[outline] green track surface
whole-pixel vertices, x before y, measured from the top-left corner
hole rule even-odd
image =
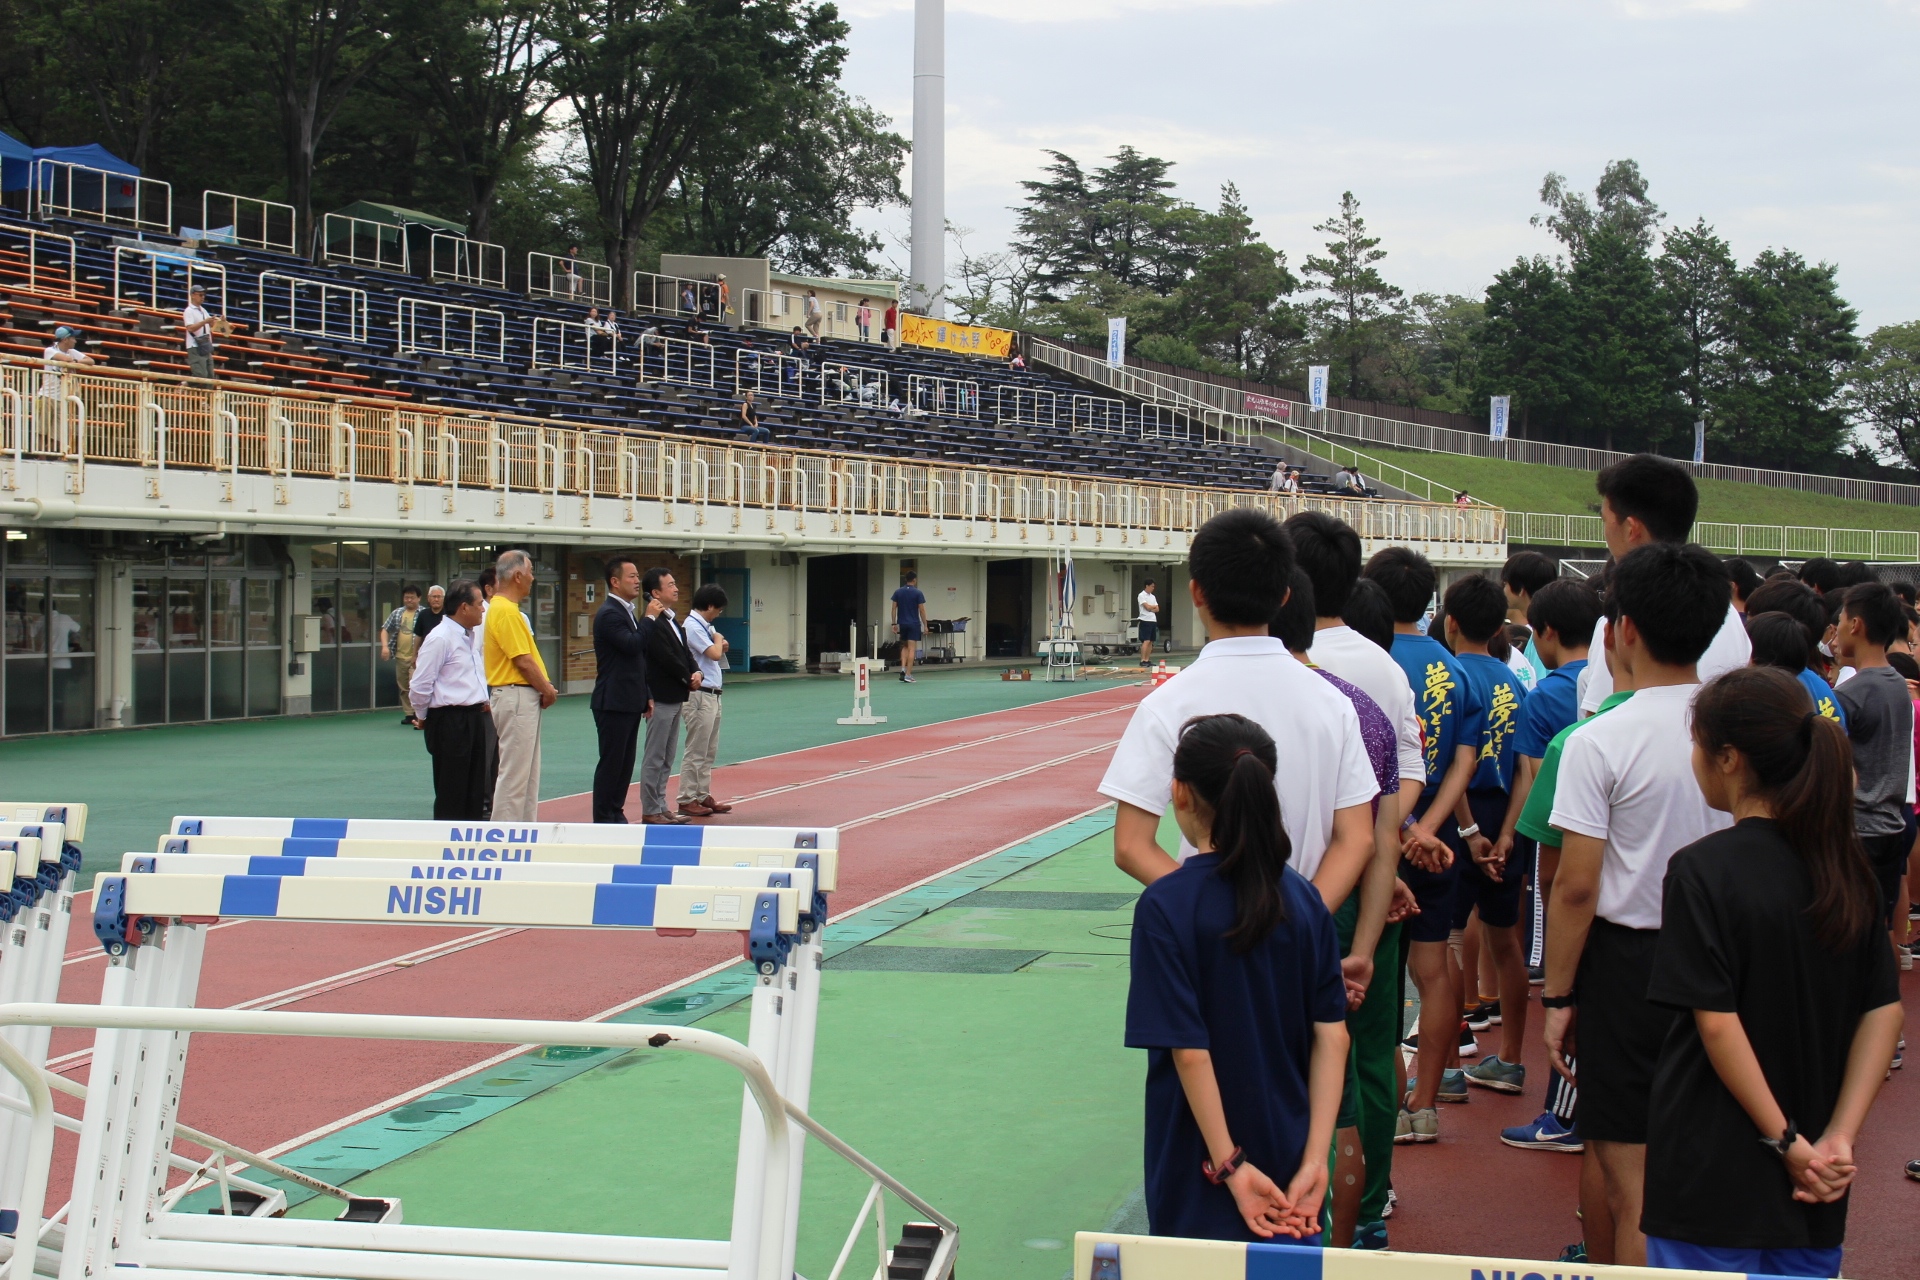
[[[1453,488],[1467,490],[1474,498],[1515,512],[1598,514],[1594,472],[1460,455],[1379,448],[1367,445],[1359,451]],[[1700,480],[1700,521],[1762,525],[1881,530],[1920,530],[1920,508],[1849,500],[1721,480]]]
[[[82,884],[102,869],[117,869],[124,851],[151,851],[173,815],[187,813],[424,818],[431,816],[431,769],[420,733],[400,726],[397,708],[372,712],[163,727],[120,732],[36,737],[0,742],[0,790],[8,800],[84,801],[91,807]],[[729,682],[720,746],[720,763],[725,764],[1087,692],[1103,684],[1000,680],[997,667],[925,672],[912,687],[885,678],[875,683],[875,711],[890,718],[886,725],[859,729],[834,723],[851,709],[852,680],[830,676]],[[573,695],[550,709],[543,731],[542,798],[589,791],[598,750],[587,697]]]
[[[1114,1226],[1145,1230],[1139,1200],[1143,1055],[1121,1047],[1133,883],[1113,866],[1110,829],[983,886],[836,956],[829,929],[811,1113],[960,1224],[964,1274],[1054,1280],[1069,1271],[1073,1232]],[[741,1092],[733,1072],[693,1056],[637,1052],[613,1059],[356,1180],[351,1190],[404,1198],[407,1221],[425,1224],[724,1238],[728,1233]],[[808,1152],[798,1271],[819,1280],[827,1275],[866,1188],[863,1177],[815,1143]],[[745,1041],[748,1011],[742,1002],[693,1024]],[[874,1245],[870,1227],[850,1274],[871,1274]],[[956,955],[978,955],[988,972],[954,972]],[[338,1205],[315,1199],[295,1213],[331,1217]],[[886,1209],[890,1232],[910,1214],[891,1198]],[[886,954],[884,966],[868,967],[865,955]]]

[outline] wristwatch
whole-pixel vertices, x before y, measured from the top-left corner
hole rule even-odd
[[[1480,824],[1475,823],[1464,828],[1460,828],[1457,833],[1462,840],[1468,839],[1476,835],[1480,834],[1481,830]]]
[[[1762,1137],[1757,1140],[1762,1144],[1769,1147],[1782,1157],[1786,1156],[1800,1135],[1793,1121],[1789,1118],[1782,1134],[1778,1139]]]
[[[1574,994],[1570,992],[1568,994],[1557,996],[1542,995],[1540,1002],[1544,1009],[1559,1009],[1575,1007],[1576,999]]]
[[[1244,1162],[1243,1148],[1236,1146],[1230,1154],[1216,1168],[1210,1160],[1203,1160],[1202,1172],[1208,1181],[1216,1186],[1224,1183]]]

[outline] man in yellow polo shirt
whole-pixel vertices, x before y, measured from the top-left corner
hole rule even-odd
[[[528,623],[520,607],[534,585],[533,561],[525,551],[510,550],[498,557],[496,590],[488,605],[484,625],[484,661],[499,749],[499,761],[490,817],[493,822],[535,822],[539,797],[541,711],[556,701],[558,692],[548,677]]]

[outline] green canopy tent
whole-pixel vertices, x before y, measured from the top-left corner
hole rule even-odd
[[[334,211],[336,215],[393,228],[392,232],[380,231],[383,258],[390,248],[398,257],[398,247],[404,239],[408,261],[417,273],[430,259],[430,238],[436,232],[465,238],[467,231],[465,225],[432,214],[374,201],[360,200]],[[343,246],[347,239],[344,223],[330,223],[328,249],[333,250],[337,239]]]

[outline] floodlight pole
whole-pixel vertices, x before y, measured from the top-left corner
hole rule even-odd
[[[914,76],[910,245],[911,307],[925,315],[944,319],[944,231],[944,0],[915,0]]]

